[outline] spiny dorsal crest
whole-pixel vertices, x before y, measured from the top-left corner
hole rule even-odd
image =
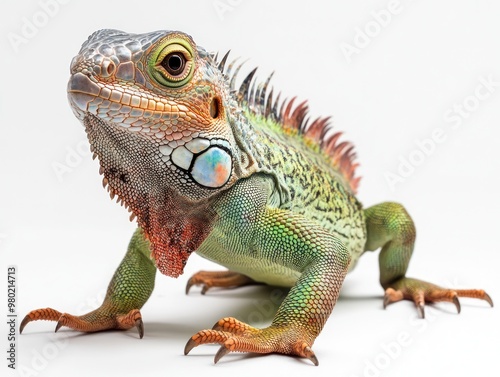
[[[273,73],[264,81],[254,79],[257,67],[252,70],[245,78],[238,89],[235,88],[237,75],[246,61],[242,62],[236,66],[237,59],[233,60],[225,69],[228,56],[230,51],[228,51],[219,62],[216,55],[212,57],[218,68],[226,77],[229,81],[230,91],[234,94],[239,105],[247,109],[257,116],[261,116],[273,121],[280,125],[284,132],[302,137],[305,143],[312,147],[317,146],[326,155],[332,166],[342,174],[354,192],[356,192],[360,181],[360,177],[355,177],[355,172],[359,164],[355,161],[356,157],[353,144],[344,140],[339,142],[342,132],[331,132],[332,127],[330,121],[330,117],[320,117],[311,122],[308,116],[309,108],[306,100],[294,106],[297,97],[281,99],[281,92],[274,99],[274,93],[272,88],[267,95],[268,89]]]

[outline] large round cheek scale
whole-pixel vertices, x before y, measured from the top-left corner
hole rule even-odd
[[[195,161],[191,170],[191,175],[194,180],[201,185],[212,188],[216,188],[224,186],[227,182],[230,176],[232,167],[232,162],[230,154],[223,149],[215,146],[209,149],[203,153],[197,156]]]

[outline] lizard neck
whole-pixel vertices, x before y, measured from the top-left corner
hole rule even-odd
[[[197,207],[193,207],[193,203],[184,203],[181,198],[167,192],[162,198],[145,197],[141,209],[136,210],[139,225],[144,231],[151,244],[151,254],[159,271],[167,276],[176,277],[182,274],[189,256],[199,247],[209,234],[216,217],[208,203],[197,203]]]
[[[100,171],[104,176],[103,183],[108,189],[112,198],[118,196],[118,201],[132,212],[131,220],[136,216],[138,224],[143,230],[151,245],[151,255],[157,267],[163,274],[173,277],[177,277],[182,274],[185,264],[191,253],[197,249],[208,235],[217,217],[211,206],[214,198],[199,198],[182,195],[175,186],[175,182],[164,167],[155,163],[157,146],[144,137],[130,133],[125,130],[103,121],[94,116],[86,116],[84,122],[88,138],[92,147],[92,151],[99,157]]]

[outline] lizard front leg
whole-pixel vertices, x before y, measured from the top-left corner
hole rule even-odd
[[[218,343],[221,347],[215,358],[215,363],[224,355],[233,351],[263,353],[277,353],[300,356],[310,359],[316,366],[319,362],[311,348],[329,316],[337,300],[340,289],[348,269],[350,258],[345,246],[337,239],[315,223],[289,211],[267,208],[257,221],[253,235],[253,247],[247,252],[256,258],[255,263],[263,262],[268,265],[278,265],[299,272],[300,276],[279,308],[270,326],[259,330],[233,318],[224,318],[217,322],[213,329],[200,331],[189,339],[185,349],[186,354],[199,344]]]
[[[446,289],[424,281],[405,276],[413,252],[416,233],[414,223],[406,211],[400,204],[387,202],[369,208],[365,210],[366,223],[368,236],[365,249],[371,251],[382,248],[379,258],[380,282],[385,291],[384,308],[390,303],[406,299],[414,301],[422,318],[425,316],[424,308],[425,302],[433,302],[446,301],[454,303],[460,313],[460,305],[458,297],[469,297],[483,299],[493,306],[491,298],[485,291],[473,289],[468,290]]]
[[[20,327],[21,332],[29,322],[40,320],[57,321],[56,331],[63,326],[69,327],[75,330],[85,332],[94,332],[112,329],[120,329],[125,330],[136,326],[142,339],[144,331],[141,314],[139,310],[149,298],[153,290],[156,268],[150,258],[149,242],[144,237],[142,230],[138,229],[134,234],[131,240],[126,254],[114,275],[108,287],[106,296],[101,306],[97,309],[81,316],[76,316],[60,312],[51,308],[33,310],[25,316]]]

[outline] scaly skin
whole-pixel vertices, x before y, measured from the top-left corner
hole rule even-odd
[[[200,344],[217,343],[222,345],[214,361],[231,351],[290,354],[305,357],[318,364],[312,346],[333,309],[345,276],[363,252],[380,249],[380,283],[386,291],[384,305],[404,298],[413,300],[423,317],[425,301],[451,301],[460,309],[457,296],[474,297],[493,302],[482,290],[449,290],[405,276],[416,236],[414,223],[401,205],[387,202],[364,210],[355,196],[357,185],[353,148],[349,143],[339,141],[340,133],[331,133],[327,117],[308,123],[306,102],[294,106],[294,101],[281,101],[266,91],[270,80],[256,85],[253,70],[237,91],[233,84],[240,67],[232,63],[226,68],[227,54],[219,62],[184,33],[161,31],[136,35],[113,30],[101,30],[89,37],[72,63],[68,92],[69,100],[75,114],[85,127],[92,150],[99,159],[104,186],[137,218],[139,228],[133,237],[126,255],[111,281],[105,300],[99,309],[79,317],[63,314],[51,308],[34,310],[25,317],[21,327],[34,320],[58,320],[57,329],[63,326],[86,332],[137,327],[142,338],[143,327],[140,309],[152,293],[156,268],[165,275],[176,277],[182,273],[190,254],[195,252],[228,268],[226,272],[200,272],[188,281],[187,292],[192,285],[203,285],[203,293],[212,286],[229,287],[261,283],[291,288],[269,327],[257,329],[230,317],[219,320],[213,329],[200,331],[187,342],[185,353]]]

